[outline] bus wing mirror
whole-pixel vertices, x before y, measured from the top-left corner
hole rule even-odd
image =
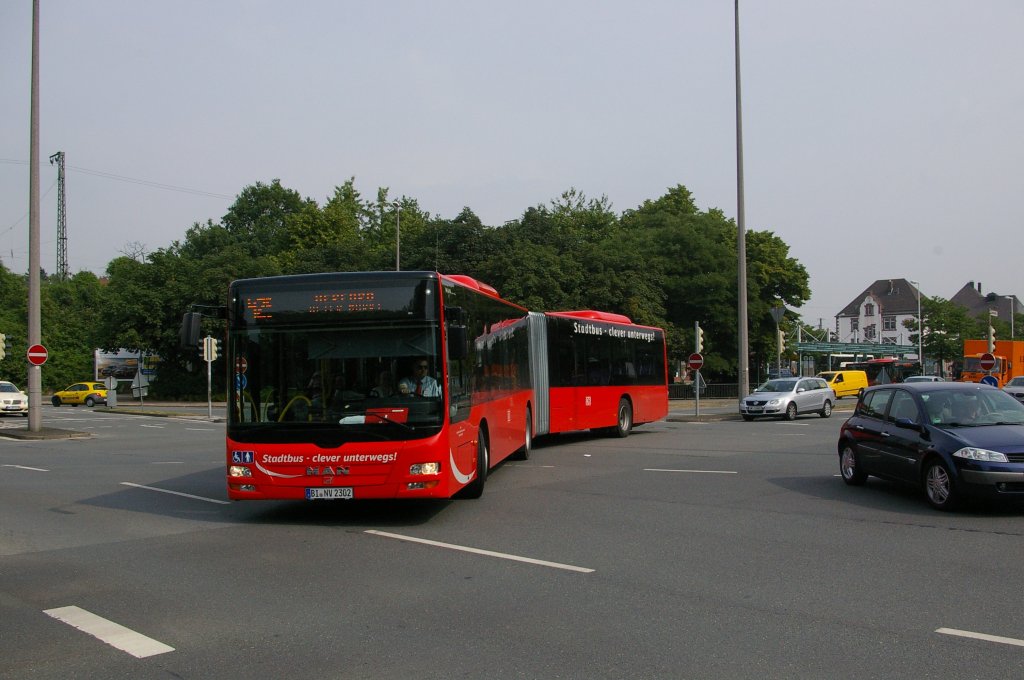
[[[194,348],[198,343],[200,338],[202,315],[197,312],[188,312],[183,315],[181,327],[179,333],[179,341],[181,349]]]
[[[467,335],[467,331],[466,326],[460,325],[449,325],[447,330],[448,352],[449,359],[454,360],[460,360],[465,359],[468,354]]]

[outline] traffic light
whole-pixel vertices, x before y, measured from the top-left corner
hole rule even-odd
[[[996,341],[995,330],[993,326],[992,326],[990,321],[988,328],[988,352],[991,353],[995,351],[995,339]]]
[[[781,354],[785,351],[786,347],[786,338],[785,331],[779,328],[778,333],[778,342],[779,354]]]
[[[219,357],[223,355],[222,340],[218,338],[214,338],[214,344],[213,359],[217,359]]]
[[[7,344],[6,335],[0,332],[0,360],[3,360],[6,356]]]
[[[699,322],[696,322],[695,327],[695,352],[700,354],[703,350],[704,346],[704,333],[703,329],[699,326]]]

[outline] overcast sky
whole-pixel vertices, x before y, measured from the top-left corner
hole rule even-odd
[[[55,272],[57,252],[55,151],[66,152],[68,261],[72,271],[104,272],[109,260],[142,244],[149,252],[182,238],[193,222],[218,221],[244,186],[275,179],[321,204],[350,176],[367,199],[380,187],[418,200],[423,210],[450,219],[468,205],[487,225],[500,225],[574,187],[591,197],[607,196],[618,214],[685,184],[701,209],[718,208],[733,219],[737,214],[733,1],[725,0],[533,1],[182,1],[170,2],[41,0],[41,266]],[[876,279],[903,277],[920,281],[924,295],[950,298],[968,281],[981,281],[985,291],[1024,296],[1020,259],[1024,189],[1024,3],[1019,0],[740,0],[746,227],[775,232],[808,270],[813,297],[800,311],[808,323],[833,325],[833,316]],[[0,261],[13,272],[28,270],[31,0],[0,1]]]

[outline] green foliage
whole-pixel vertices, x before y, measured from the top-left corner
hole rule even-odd
[[[598,309],[627,315],[638,323],[666,328],[671,360],[682,361],[692,351],[694,320],[705,329],[705,378],[725,380],[735,376],[737,359],[736,226],[719,210],[699,211],[691,193],[681,185],[618,216],[604,196],[593,200],[572,187],[548,204],[527,208],[520,218],[496,227],[485,226],[468,206],[451,220],[423,212],[414,198],[390,199],[386,188],[377,189],[375,200],[364,200],[350,177],[321,205],[274,180],[245,187],[219,223],[192,224],[182,240],[146,256],[116,258],[108,264],[105,286],[88,273],[64,282],[43,282],[43,331],[53,358],[43,373],[48,390],[92,376],[92,348],[152,351],[161,357],[159,376],[150,389],[153,396],[180,397],[205,394],[205,367],[193,349],[177,347],[182,314],[193,307],[206,311],[225,304],[227,285],[232,279],[308,272],[389,270],[394,268],[396,231],[400,231],[402,269],[468,274],[494,286],[508,299],[536,310]],[[774,352],[775,335],[768,309],[779,302],[798,308],[809,296],[806,268],[790,256],[787,244],[770,232],[747,232],[748,299],[752,350],[770,357]],[[24,337],[26,291],[24,278],[0,269],[0,330]],[[215,393],[225,390],[227,369],[215,363]],[[24,359],[6,359],[0,366],[6,376],[17,372]],[[204,332],[221,334],[224,322],[211,317],[204,322]]]

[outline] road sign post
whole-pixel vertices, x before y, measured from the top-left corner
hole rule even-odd
[[[688,356],[687,367],[694,371],[694,381],[693,379],[695,398],[695,416],[699,416],[699,401],[701,384],[700,369],[704,362],[703,357],[699,352],[695,352]]]

